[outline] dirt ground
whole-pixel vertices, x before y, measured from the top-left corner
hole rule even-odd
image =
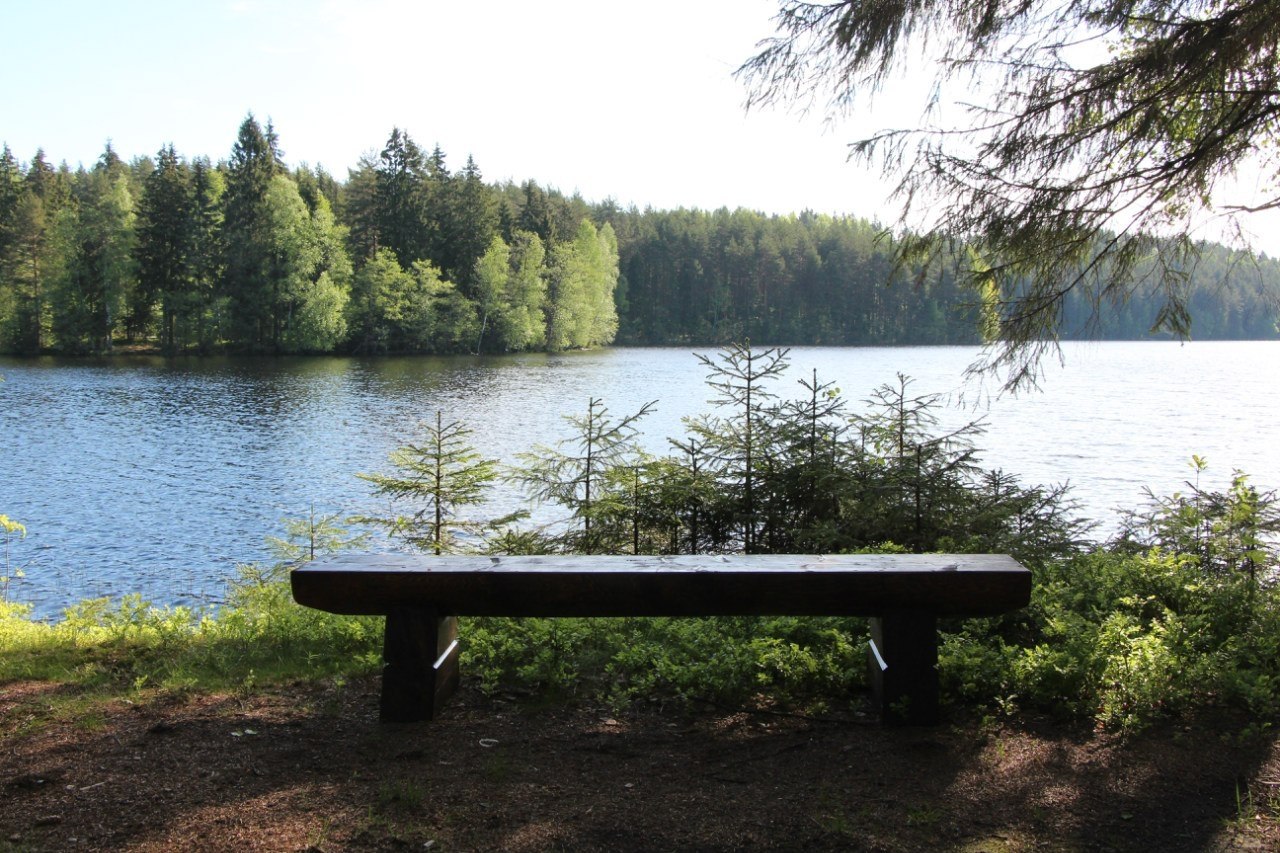
[[[1280,850],[1280,740],[1224,738],[1207,725],[1173,726],[1132,738],[1069,729],[1035,719],[954,721],[933,729],[884,729],[865,717],[814,719],[768,711],[637,709],[622,714],[561,704],[535,707],[529,697],[487,698],[464,689],[434,723],[391,726],[376,722],[377,681],[365,678],[342,686],[303,684],[251,695],[166,695],[50,715],[61,687],[31,681],[0,686],[0,850],[242,850],[322,852],[348,850],[657,851],[812,850],[1097,851]]]

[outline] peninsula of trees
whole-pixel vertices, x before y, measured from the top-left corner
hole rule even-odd
[[[970,276],[934,267],[890,288],[895,243],[872,221],[810,213],[773,217],[745,210],[623,210],[610,201],[593,204],[529,182],[487,185],[473,159],[452,173],[439,146],[428,154],[397,128],[378,154],[365,156],[342,183],[321,168],[286,167],[274,127],[246,117],[227,160],[185,159],[170,145],[126,163],[109,145],[92,168],[53,167],[41,150],[25,165],[5,146],[0,154],[0,353],[104,353],[124,345],[171,352],[488,353],[585,348],[609,344],[715,344],[745,339],[764,344],[900,344],[975,343],[998,332],[983,322],[986,296]],[[1211,245],[1183,273],[1199,338],[1277,338],[1280,266]],[[1086,299],[1068,296],[1062,310],[1062,335],[1137,338],[1147,335],[1163,302],[1161,284],[1153,281],[1151,293],[1135,292],[1098,319]]]

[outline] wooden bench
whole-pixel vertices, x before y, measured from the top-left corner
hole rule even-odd
[[[1026,606],[1030,600],[1031,573],[1007,555],[966,555],[526,556],[522,557],[392,555],[339,555],[308,562],[292,572],[292,592],[298,603],[338,614],[385,615],[384,666],[380,710],[383,722],[431,720],[458,685],[457,616],[558,617],[705,616],[872,616],[868,661],[873,698],[884,722],[933,725],[938,718],[937,617],[994,615]]]

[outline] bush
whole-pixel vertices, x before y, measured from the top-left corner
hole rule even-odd
[[[1001,625],[995,620],[975,620],[943,640],[940,669],[949,694],[967,701],[986,701],[989,697],[1123,729],[1141,728],[1171,715],[1183,715],[1213,707],[1236,708],[1262,719],[1280,716],[1280,594],[1275,587],[1258,584],[1246,574],[1206,574],[1196,556],[1172,554],[1157,550],[1136,554],[1102,548],[1039,570],[1026,618]]]
[[[747,617],[691,618],[647,618],[512,619],[492,618],[465,620],[463,666],[489,692],[511,685],[618,704],[640,699],[683,702],[692,699],[737,703],[762,692],[782,701],[804,702],[820,696],[849,698],[862,679],[866,631],[865,619],[815,619]]]

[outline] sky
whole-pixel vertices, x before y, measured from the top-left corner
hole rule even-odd
[[[0,137],[24,163],[41,147],[52,162],[92,165],[109,139],[122,158],[149,155],[171,142],[184,157],[226,158],[246,114],[274,122],[287,163],[321,165],[342,180],[363,154],[380,151],[393,127],[403,128],[427,151],[439,143],[452,170],[473,157],[488,182],[531,180],[587,199],[662,209],[740,207],[781,214],[810,210],[888,220],[885,184],[865,168],[846,163],[847,144],[869,128],[783,110],[745,111],[746,88],[732,73],[774,29],[777,0],[648,0],[637,4],[602,0],[490,0],[484,3],[425,0],[217,0],[203,3],[81,0],[3,1],[7,37],[0,72],[8,84],[0,105]]]
[[[245,115],[274,123],[287,163],[321,165],[342,181],[365,154],[376,155],[395,126],[407,131],[426,150],[439,145],[455,171],[472,156],[489,182],[534,180],[545,187],[643,209],[742,207],[780,215],[808,210],[868,218],[887,225],[898,220],[888,182],[863,165],[847,163],[848,143],[885,128],[919,126],[929,76],[897,86],[867,109],[838,122],[783,109],[746,110],[746,85],[732,74],[774,30],[779,0],[486,0],[225,0],[150,2],[146,0],[0,0],[6,34],[0,76],[7,84],[0,100],[0,139],[25,163],[42,147],[50,161],[92,165],[109,141],[124,159],[151,154],[171,142],[182,156],[226,159]],[[1244,221],[1254,247],[1280,257],[1280,212]],[[1240,201],[1251,203],[1261,182],[1256,175],[1241,178]],[[1209,225],[1198,235],[1220,240],[1221,231]]]

